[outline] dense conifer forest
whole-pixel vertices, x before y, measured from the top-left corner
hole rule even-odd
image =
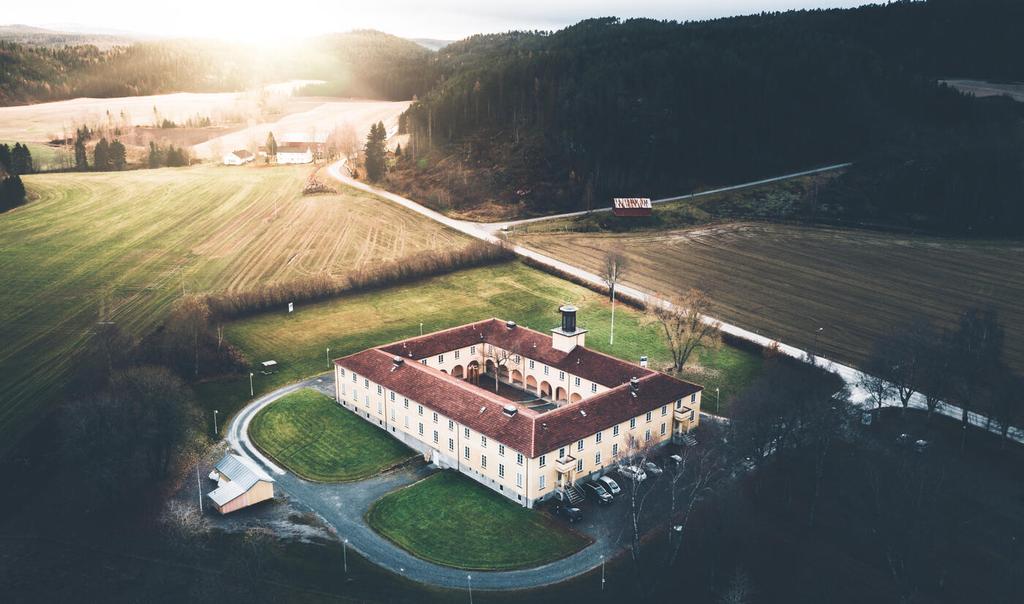
[[[554,33],[528,32],[475,36],[443,48],[434,59],[437,84],[408,110],[405,123],[413,138],[400,168],[424,178],[453,166],[470,173],[447,187],[451,206],[481,202],[520,203],[535,213],[608,204],[610,196],[659,196],[683,193],[700,186],[735,182],[842,161],[856,161],[858,166],[820,195],[821,210],[838,215],[943,230],[1002,232],[1020,229],[1024,180],[1020,105],[1001,99],[975,100],[937,82],[952,77],[1024,80],[1024,58],[1017,39],[1024,26],[1024,4],[1002,0],[933,0],[854,9],[786,12],[684,24],[646,20],[592,19]]]

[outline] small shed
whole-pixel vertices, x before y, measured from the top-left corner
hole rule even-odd
[[[613,198],[613,215],[618,216],[630,217],[649,216],[652,214],[652,204],[650,198]]]
[[[243,149],[230,152],[224,155],[223,160],[224,165],[242,165],[254,161],[255,157],[250,151]]]
[[[274,497],[273,478],[251,460],[233,453],[227,453],[217,464],[209,477],[217,481],[218,487],[207,495],[213,502],[214,507],[220,514],[226,514],[255,504]]]

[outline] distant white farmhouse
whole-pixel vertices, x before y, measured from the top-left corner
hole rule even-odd
[[[306,164],[313,162],[313,150],[311,145],[304,143],[289,143],[277,146],[277,164]]]
[[[223,155],[223,165],[242,165],[254,161],[255,157],[252,153],[244,149],[239,149]]]

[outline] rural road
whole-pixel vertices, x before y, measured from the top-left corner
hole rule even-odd
[[[490,590],[520,589],[538,587],[566,580],[599,566],[603,557],[610,559],[624,550],[614,523],[591,517],[577,525],[577,529],[593,538],[594,543],[572,555],[539,567],[510,571],[467,571],[439,565],[418,558],[395,545],[368,526],[363,518],[371,505],[386,494],[422,479],[435,471],[427,465],[407,467],[356,482],[327,484],[306,481],[284,470],[263,456],[249,440],[247,432],[252,417],[263,407],[288,394],[304,388],[314,388],[334,398],[333,375],[324,374],[276,390],[254,400],[233,417],[227,431],[227,440],[233,449],[261,464],[273,472],[277,487],[318,514],[336,530],[339,538],[348,540],[348,546],[376,564],[405,577],[425,584],[454,589],[466,589],[467,574],[472,575],[473,589]]]
[[[508,242],[496,234],[502,227],[582,214],[581,212],[511,222],[479,223],[453,219],[409,199],[350,178],[343,170],[344,160],[328,165],[327,169],[333,178],[348,186],[374,194],[470,236],[487,242],[504,244]],[[520,245],[515,245],[510,248],[518,255],[597,286],[604,286],[604,280],[598,275]],[[795,347],[710,317],[705,317],[705,321],[717,321],[723,333],[766,347],[777,346],[780,351],[795,358],[808,358],[808,352]],[[864,374],[855,368],[816,355],[813,362],[818,366],[838,374],[850,388],[854,402],[868,407],[867,395],[858,385]],[[658,203],[729,191],[835,169],[851,165],[847,163],[830,166],[699,193],[657,200]],[[648,304],[670,305],[669,301],[628,285],[618,284],[617,291]],[[936,412],[958,419],[963,412],[959,407],[941,402]],[[987,416],[969,411],[968,419],[972,425],[985,429],[989,424]],[[925,397],[917,392],[908,403],[914,409],[926,409]],[[1024,443],[1024,428],[1010,427],[1009,435],[1014,441]],[[998,422],[992,420],[990,428],[993,432],[998,430]],[[898,404],[894,399],[888,404]]]

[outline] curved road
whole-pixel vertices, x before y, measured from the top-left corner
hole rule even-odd
[[[473,588],[485,590],[526,589],[564,581],[599,566],[603,555],[607,560],[624,550],[611,523],[590,519],[575,527],[594,539],[594,543],[573,555],[539,567],[512,571],[467,571],[439,565],[417,558],[381,536],[366,524],[364,516],[374,502],[389,492],[413,483],[436,471],[424,465],[388,472],[362,481],[335,484],[313,483],[302,479],[281,468],[262,455],[249,440],[247,430],[252,417],[262,408],[285,395],[307,387],[317,389],[334,398],[333,375],[325,374],[278,389],[251,402],[232,418],[227,431],[227,438],[232,448],[256,461],[272,472],[279,488],[317,513],[336,530],[340,538],[348,540],[348,546],[376,564],[415,581],[445,588],[466,589],[467,575],[471,575]]]

